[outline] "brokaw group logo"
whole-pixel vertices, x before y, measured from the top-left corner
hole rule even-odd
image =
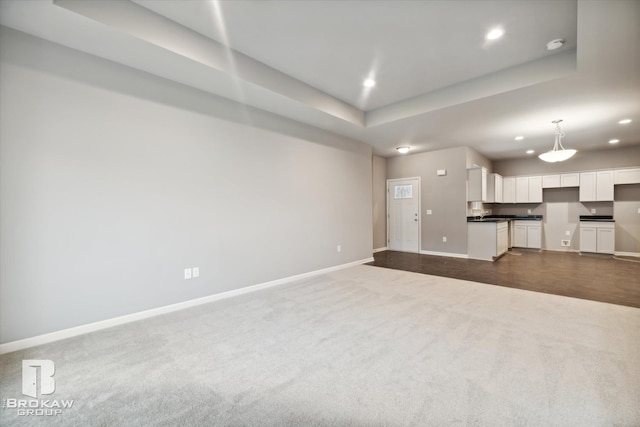
[[[64,409],[71,409],[75,400],[38,399],[38,396],[47,395],[51,395],[55,392],[56,386],[54,377],[55,371],[55,365],[53,361],[49,360],[22,360],[22,394],[34,399],[19,399],[11,398],[3,399],[3,409],[16,409],[19,416],[52,416],[61,415]]]
[[[38,372],[38,367],[40,372],[40,379],[39,383],[40,387],[40,393],[46,395],[53,394],[55,391],[55,380],[53,376],[55,372],[55,365],[53,361],[49,360],[22,360],[22,393],[27,396],[37,398]]]

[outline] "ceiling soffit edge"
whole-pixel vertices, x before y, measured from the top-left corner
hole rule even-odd
[[[107,2],[82,2],[71,0],[54,0],[53,4],[90,19],[120,30],[147,42],[214,69],[220,70],[236,78],[259,86],[283,96],[305,104],[332,116],[359,126],[364,127],[364,112],[349,104],[325,93],[247,56],[228,48],[221,44],[143,7],[129,1]]]
[[[411,98],[394,104],[369,111],[365,114],[367,128],[373,127],[476,100],[565,77],[576,72],[577,51],[574,49],[516,66],[494,73]]]

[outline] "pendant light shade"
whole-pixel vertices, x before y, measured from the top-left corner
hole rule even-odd
[[[555,123],[555,141],[553,149],[538,156],[541,160],[548,162],[557,162],[564,161],[572,157],[578,150],[572,149],[565,149],[562,145],[561,140],[565,134],[560,128],[559,124],[563,120],[555,120],[551,123]]]

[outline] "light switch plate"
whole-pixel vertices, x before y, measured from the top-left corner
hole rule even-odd
[[[187,280],[192,278],[192,269],[190,268],[185,268],[184,271],[184,279]]]
[[[199,267],[193,267],[192,270],[192,277],[194,278],[199,277]]]
[[[440,170],[437,170],[437,176],[446,176],[446,170],[444,169]]]
[[[432,210],[427,210],[426,213],[428,215],[432,215]],[[640,214],[640,209],[639,212]]]

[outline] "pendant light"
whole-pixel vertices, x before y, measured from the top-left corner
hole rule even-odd
[[[552,121],[555,125],[555,141],[553,149],[538,156],[541,160],[548,162],[558,162],[567,160],[575,154],[578,151],[574,149],[565,149],[562,145],[561,140],[565,134],[560,128],[559,123],[563,121],[561,119]]]

